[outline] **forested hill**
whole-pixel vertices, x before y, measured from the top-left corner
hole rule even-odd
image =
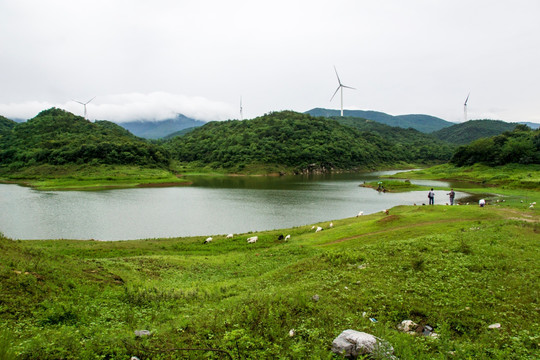
[[[433,116],[421,114],[414,114],[393,116],[382,112],[375,111],[353,110],[344,110],[344,117],[351,117],[368,119],[391,126],[405,128],[412,128],[425,133],[430,133],[452,125],[453,123],[444,120]],[[305,112],[313,116],[334,117],[340,116],[340,111],[320,108],[316,108]]]
[[[498,135],[506,131],[511,131],[515,128],[517,124],[504,122],[499,120],[471,120],[466,122],[453,125],[449,127],[433,132],[432,134],[439,139],[452,143],[460,145],[468,144],[478,139]]]
[[[340,124],[335,120],[287,111],[268,114],[251,120],[231,120],[223,122],[211,122],[190,132],[184,136],[171,139],[165,145],[176,159],[186,162],[194,161],[217,168],[234,169],[240,171],[250,165],[273,165],[293,168],[298,171],[313,170],[327,171],[332,169],[377,168],[402,162],[417,162],[421,160],[416,156],[426,153],[420,149],[409,149],[408,145],[401,143],[395,144],[372,132],[362,131]],[[448,160],[451,154],[445,154],[445,159],[440,158],[431,160]]]
[[[5,117],[0,115],[0,137],[3,132],[11,130],[17,123],[15,121],[5,118]]]
[[[166,137],[171,134],[176,133],[185,129],[204,125],[205,121],[196,120],[185,116],[179,113],[175,118],[158,121],[134,121],[118,123],[121,126],[137,136],[149,139],[157,139]]]
[[[488,138],[482,138],[475,141],[468,145],[459,147],[453,156],[451,162],[458,166],[472,165],[476,163],[481,163],[492,166],[503,165],[512,163],[525,164],[540,164],[540,129],[532,130],[524,125],[517,125],[513,131],[507,131],[499,135]]]
[[[111,122],[105,121],[97,121],[93,123],[81,117],[57,108],[51,108],[40,113],[34,118],[22,123],[16,124],[11,130],[4,133],[0,142],[0,165],[8,165],[13,169],[38,164],[67,164],[72,163],[81,164],[85,163],[104,164],[132,164],[156,166],[167,166],[169,162],[168,155],[159,147],[136,137],[121,127]]]
[[[412,128],[405,129],[398,127],[394,127],[370,120],[360,118],[335,116],[330,118],[344,125],[352,127],[361,131],[373,132],[400,148],[399,152],[405,152],[408,158],[418,161],[426,161],[450,159],[456,146],[440,140],[430,134],[426,134]]]

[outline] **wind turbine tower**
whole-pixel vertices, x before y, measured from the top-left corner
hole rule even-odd
[[[240,120],[243,120],[243,112],[242,101],[242,97],[240,97]]]
[[[334,68],[338,81],[339,86],[338,87],[334,93],[330,100],[331,101],[339,90],[341,91],[341,115],[343,118],[343,88],[346,88],[356,90],[356,89],[342,84],[338,74],[337,71],[336,67],[334,65]]]
[[[87,119],[87,104],[88,104],[94,99],[95,99],[96,96],[93,97],[93,98],[84,103],[76,100],[72,100],[84,106],[84,118]]]
[[[467,105],[470,94],[471,93],[469,93],[465,101],[464,106],[464,121],[467,122]]]

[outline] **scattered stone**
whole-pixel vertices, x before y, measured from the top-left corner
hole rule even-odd
[[[418,324],[417,324],[411,320],[405,320],[400,323],[397,328],[401,331],[407,333],[414,334],[417,332],[415,331],[418,327]]]
[[[394,349],[389,343],[368,333],[348,329],[342,332],[332,343],[332,352],[343,355],[348,358],[355,358],[359,356],[368,354],[376,356],[394,359],[393,353]]]
[[[133,356],[129,359],[132,360],[140,360],[138,357],[134,356]]]
[[[431,335],[433,331],[433,327],[430,326],[430,325],[426,325],[423,327],[422,334],[422,335],[426,336],[430,336]]]
[[[367,317],[367,312],[364,311],[362,314],[362,315],[364,318]]]
[[[496,329],[501,328],[501,324],[499,323],[495,323],[490,325],[487,327],[490,329]]]
[[[318,302],[319,300],[319,296],[320,295],[317,294],[313,295],[312,299],[314,302]]]
[[[358,269],[363,269],[367,268],[367,264],[368,266],[367,262],[366,264],[362,264],[358,266]]]
[[[292,337],[295,335],[295,330],[293,329],[292,328],[289,332],[289,336]]]
[[[135,335],[139,337],[146,336],[150,336],[151,334],[151,332],[147,330],[135,330]]]

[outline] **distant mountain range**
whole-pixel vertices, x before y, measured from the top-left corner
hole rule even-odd
[[[395,116],[376,111],[354,110],[344,110],[344,117],[354,117],[367,119],[391,126],[405,128],[412,128],[425,133],[429,133],[454,125],[454,123],[429,115],[417,114],[401,115]],[[306,113],[316,117],[333,117],[340,116],[340,111],[336,110],[320,108],[315,108],[306,112]]]
[[[169,135],[183,130],[189,128],[198,127],[206,124],[206,122],[190,118],[178,113],[176,118],[157,121],[145,120],[125,122],[118,122],[117,124],[128,130],[133,134],[140,137],[150,139],[156,139],[163,138]]]

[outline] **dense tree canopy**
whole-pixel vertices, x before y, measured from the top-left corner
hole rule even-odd
[[[453,125],[449,127],[433,132],[432,135],[439,139],[458,145],[465,145],[481,138],[485,138],[498,135],[504,132],[513,130],[517,124],[504,122],[499,120],[471,120],[466,122]]]
[[[532,130],[524,125],[517,125],[513,131],[508,131],[494,137],[479,139],[468,145],[459,147],[451,159],[451,163],[460,166],[471,165],[477,163],[481,163],[492,166],[501,165],[512,163],[527,164],[540,163],[540,130]]]
[[[448,161],[452,156],[455,146],[440,140],[429,134],[424,133],[412,128],[405,129],[400,127],[386,125],[375,121],[351,117],[333,117],[333,119],[344,125],[350,126],[362,131],[373,133],[390,143],[403,161],[412,162],[435,162]]]
[[[379,134],[369,131],[360,131],[352,127],[340,124],[335,120],[287,111],[273,113],[251,120],[232,120],[224,122],[211,122],[181,137],[174,138],[165,144],[178,160],[189,162],[196,161],[216,167],[231,168],[253,164],[279,164],[302,170],[315,167],[322,169],[345,169],[379,167],[405,161],[428,160],[429,155],[435,152],[421,146],[415,150],[409,149],[411,144],[405,143],[396,144],[390,139],[385,139]],[[447,159],[452,155],[448,149],[444,155]],[[441,156],[437,155],[432,158],[441,161]]]
[[[8,131],[4,132],[0,144],[0,164],[15,168],[44,163],[61,165],[71,163],[81,164],[86,163],[156,165],[163,166],[168,165],[169,157],[163,149],[134,136],[120,126],[108,121],[97,121],[93,123],[63,110],[54,108],[42,112],[32,119],[14,126]]]

